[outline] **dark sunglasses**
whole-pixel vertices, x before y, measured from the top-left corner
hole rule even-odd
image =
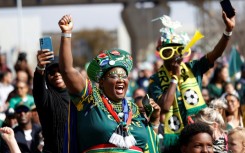
[[[18,114],[22,113],[23,112],[27,113],[28,111],[29,113],[29,109],[26,107],[22,107],[15,110],[17,111],[14,111]]]

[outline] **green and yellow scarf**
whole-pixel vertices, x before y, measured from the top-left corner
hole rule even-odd
[[[169,112],[165,114],[164,133],[164,145],[167,146],[172,146],[176,144],[178,140],[179,135],[184,126],[183,120],[186,121],[188,116],[190,116],[195,114],[200,110],[206,107],[206,105],[201,93],[200,87],[199,87],[196,79],[190,69],[183,63],[181,63],[181,76],[180,74],[178,85],[176,89],[176,92],[173,104],[170,108]],[[160,85],[163,91],[166,91],[171,81],[171,77],[168,71],[165,67],[166,66],[162,66],[158,72],[158,76],[160,79]],[[178,103],[184,103],[184,104],[186,111],[186,116],[182,116],[180,115],[180,111]]]

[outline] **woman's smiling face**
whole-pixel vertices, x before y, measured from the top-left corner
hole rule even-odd
[[[100,87],[103,91],[106,96],[111,100],[115,102],[119,102],[120,101],[125,97],[127,89],[128,89],[128,84],[129,80],[126,72],[123,68],[119,67],[116,67],[109,70],[109,71],[105,73],[105,74],[102,79],[101,77],[100,83]]]
[[[227,97],[226,95],[227,105],[228,106],[227,110],[229,113],[233,113],[239,110],[240,104],[240,103],[236,97],[232,95],[228,95]]]

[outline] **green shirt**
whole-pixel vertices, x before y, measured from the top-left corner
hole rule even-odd
[[[108,144],[110,138],[118,125],[118,124],[107,110],[103,103],[99,93],[99,89],[95,85],[88,81],[85,89],[81,93],[80,95],[70,97],[77,108],[77,123],[78,151],[81,152],[86,150],[96,145],[101,144]],[[129,132],[133,135],[137,142],[136,146],[142,149],[144,149],[146,145],[147,141],[147,134],[146,129],[143,123],[143,119],[139,114],[137,106],[128,100],[128,104],[132,110],[133,114],[131,123],[129,126]]]
[[[9,108],[11,108],[15,109],[16,106],[21,103],[21,102],[26,103],[31,107],[35,104],[34,101],[34,100],[33,96],[28,94],[23,100],[20,96],[16,96],[10,99],[9,104]]]
[[[202,77],[205,72],[209,70],[208,69],[212,67],[214,65],[209,64],[208,60],[205,55],[204,57],[203,57],[199,60],[194,60],[190,62],[186,63],[186,66],[191,70],[197,81],[199,87],[202,88]],[[154,80],[155,81],[151,82],[148,88],[148,92],[150,96],[151,97],[157,102],[160,97],[165,91],[162,90],[161,83],[157,73],[155,74],[153,74],[150,79]],[[178,104],[180,111],[182,119],[186,119],[186,110],[183,102],[182,101],[178,103]],[[186,122],[187,121],[183,120],[184,124],[186,124]]]
[[[211,84],[211,82],[208,86],[209,96],[212,98],[220,98],[224,92],[224,88],[222,87],[223,88],[218,88],[215,84]]]
[[[151,124],[150,124],[145,128],[147,129],[148,139],[148,143],[149,153],[160,153],[160,147],[159,149],[160,145],[159,142],[159,138],[157,134],[155,132]]]

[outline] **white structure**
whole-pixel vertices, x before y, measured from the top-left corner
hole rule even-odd
[[[10,68],[13,68],[14,63],[16,62],[17,56],[19,51],[23,51],[27,53],[27,57],[29,65],[34,69],[36,65],[36,53],[39,48],[39,39],[42,35],[41,26],[41,19],[37,16],[26,16],[22,17],[22,20],[17,17],[19,16],[1,16],[1,13],[0,16],[0,42],[1,52],[3,52],[7,53],[7,58],[8,64]]]
[[[126,51],[129,51],[131,54],[131,40],[127,30],[124,24],[123,24],[117,29],[118,39],[118,48],[122,49]]]

